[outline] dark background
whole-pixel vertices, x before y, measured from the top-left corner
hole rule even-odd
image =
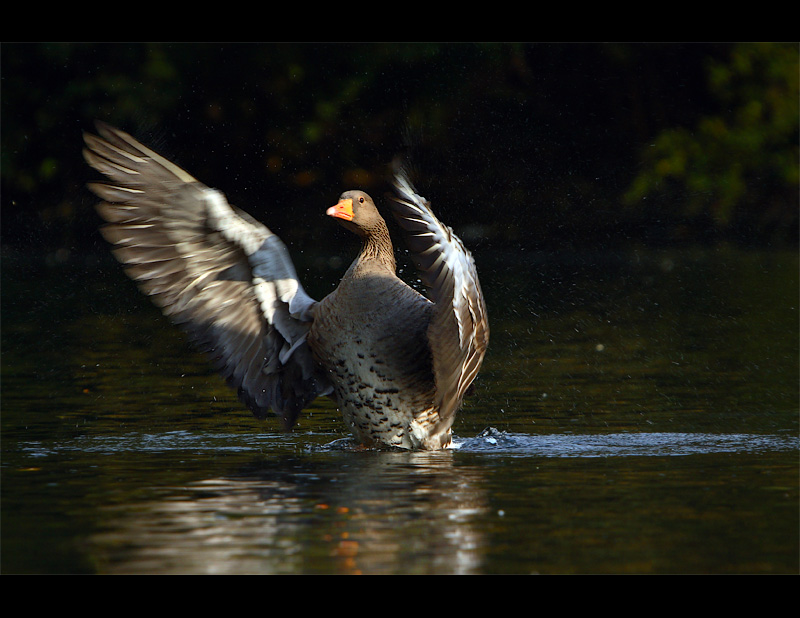
[[[474,248],[612,249],[633,244],[657,245],[725,242],[784,248],[798,245],[798,45],[765,43],[645,44],[451,44],[182,44],[35,43],[2,45],[2,247],[65,256],[106,249],[96,231],[99,221],[84,183],[97,177],[81,160],[82,131],[92,131],[95,118],[118,126],[183,166],[198,179],[227,193],[229,200],[266,223],[295,249],[341,238],[323,214],[343,190],[360,187],[379,197],[385,192],[386,165],[409,145],[418,191],[433,201],[435,212]]]

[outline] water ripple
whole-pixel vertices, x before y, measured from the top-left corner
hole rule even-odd
[[[800,439],[794,436],[743,434],[673,433],[558,434],[536,435],[509,433],[489,427],[476,437],[457,441],[454,447],[461,451],[482,452],[527,456],[558,457],[665,456],[680,456],[715,453],[754,453],[758,452],[800,450]]]
[[[490,427],[477,436],[469,438],[455,438],[453,448],[460,452],[560,458],[650,456],[681,456],[716,453],[749,453],[800,450],[800,438],[793,436],[746,434],[668,433],[554,434],[534,435],[506,432]],[[185,430],[151,434],[135,432],[121,435],[99,436],[85,436],[64,442],[52,443],[33,441],[19,443],[20,450],[30,457],[41,457],[67,452],[110,454],[125,452],[140,452],[144,453],[182,451],[199,453],[228,452],[260,452],[290,445],[299,446],[303,436],[288,434],[249,434],[193,433]],[[322,447],[310,448],[311,452],[317,451],[354,450],[347,446],[353,442],[341,438]]]

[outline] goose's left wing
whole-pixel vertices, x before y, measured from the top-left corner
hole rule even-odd
[[[473,257],[451,228],[441,223],[433,213],[427,200],[416,193],[404,170],[398,167],[395,172],[394,185],[396,195],[392,197],[395,218],[403,229],[410,252],[435,307],[428,333],[437,388],[437,401],[440,417],[444,419],[450,418],[460,406],[466,390],[477,375],[488,345],[489,328],[485,303]]]

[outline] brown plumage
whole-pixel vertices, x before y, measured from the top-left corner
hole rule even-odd
[[[392,242],[385,222],[367,193],[348,190],[327,213],[362,238],[362,249],[334,291],[317,303],[304,292],[285,246],[268,228],[227,203],[224,196],[119,130],[98,122],[99,137],[86,133],[84,155],[88,164],[108,177],[112,184],[90,183],[89,188],[103,200],[96,208],[107,224],[101,228],[115,255],[144,293],[210,357],[219,371],[258,418],[272,410],[291,428],[302,409],[320,395],[333,395],[354,435],[365,445],[438,450],[451,444],[451,426],[466,390],[476,376],[488,344],[489,331],[484,301],[471,255],[451,229],[440,223],[400,169],[395,174],[393,210],[430,297],[422,296],[397,277]]]

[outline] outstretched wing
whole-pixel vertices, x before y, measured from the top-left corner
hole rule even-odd
[[[438,220],[431,210],[429,202],[417,194],[403,169],[397,167],[393,183],[397,196],[392,196],[395,217],[404,231],[409,249],[423,282],[429,290],[429,298],[436,305],[428,331],[429,343],[432,351],[434,372],[437,386],[437,402],[441,419],[447,419],[457,411],[467,389],[477,375],[488,345],[489,331],[485,303],[472,256],[452,230]]]
[[[85,134],[84,156],[89,165],[108,177],[111,183],[89,183],[89,188],[103,200],[96,209],[106,223],[100,231],[113,246],[113,253],[126,268],[127,273],[173,323],[185,330],[197,347],[209,354],[216,368],[258,417],[266,416],[270,408],[291,427],[302,409],[319,395],[331,391],[323,372],[314,362],[305,340],[311,322],[310,309],[316,303],[303,290],[284,244],[268,228],[228,204],[223,194],[202,184],[180,168],[123,132],[102,123],[96,124],[100,136]]]

